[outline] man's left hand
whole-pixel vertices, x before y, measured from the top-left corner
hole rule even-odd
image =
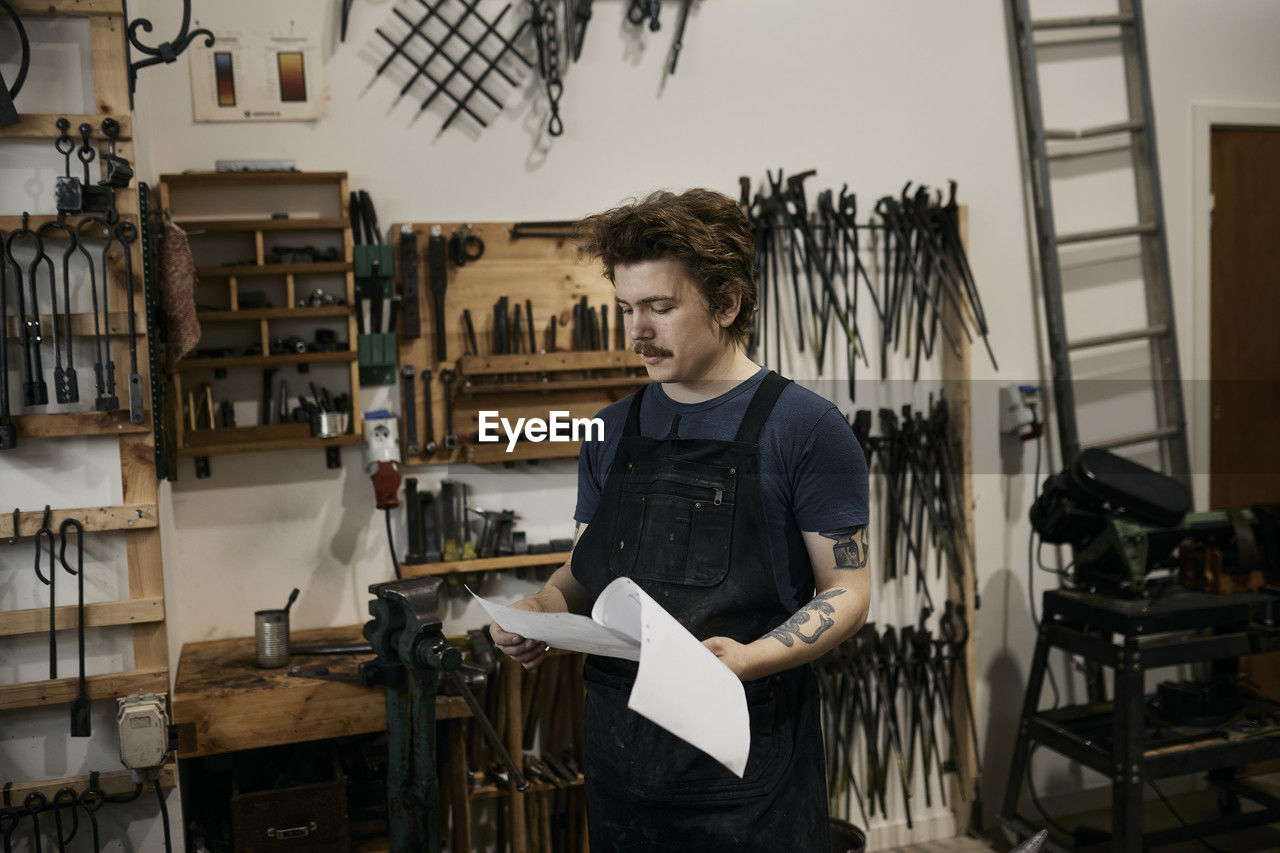
[[[718,636],[705,639],[702,643],[742,681],[750,680],[750,664],[747,646],[727,637]]]

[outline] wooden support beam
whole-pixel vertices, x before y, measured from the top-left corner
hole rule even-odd
[[[76,336],[95,336],[94,324],[95,315],[91,313],[71,314],[71,335]],[[106,334],[113,336],[128,335],[128,312],[110,312],[107,317]],[[54,332],[52,315],[42,314],[39,319],[44,339],[49,339]],[[15,316],[7,317],[6,332],[9,338],[18,338],[20,330],[19,319]],[[147,332],[145,319],[135,308],[134,317],[136,333],[139,338],[145,338]],[[61,336],[64,322],[60,314],[56,331]],[[101,314],[96,316],[101,329]]]
[[[143,425],[132,424],[128,410],[122,409],[108,412],[95,411],[32,415],[18,415],[13,417],[19,439],[24,438],[74,437],[96,435],[119,435],[152,431],[150,412],[147,412]]]
[[[10,5],[22,16],[41,17],[88,17],[122,15],[123,6],[121,0],[9,0]]]
[[[162,694],[168,691],[168,668],[151,668],[89,676],[86,680],[86,690],[90,699],[118,698],[133,693],[151,693]],[[78,695],[78,678],[72,677],[6,685],[0,685],[0,711],[68,703]]]
[[[63,520],[73,518],[79,520],[87,532],[143,530],[157,527],[157,508],[154,503],[85,508],[53,509],[50,515],[50,528],[56,533]],[[40,528],[44,518],[44,510],[19,512],[17,534],[18,538],[34,536]],[[15,536],[12,512],[0,513],[0,539],[7,539]]]
[[[60,118],[65,118],[71,123],[67,133],[73,138],[78,148],[81,140],[78,129],[82,123],[87,123],[93,128],[90,138],[105,142],[106,138],[101,132],[101,123],[106,118],[114,118],[121,126],[117,139],[121,141],[132,139],[133,132],[132,117],[129,113],[108,115],[70,114],[40,114],[26,113],[19,116],[19,123],[5,127],[0,127],[0,139],[56,140],[60,134],[55,122]],[[80,170],[78,161],[73,157],[73,169]],[[117,154],[125,156],[118,149]]]
[[[166,617],[163,597],[150,597],[137,599],[85,604],[85,627],[96,628],[162,622]],[[49,608],[36,608],[27,610],[7,611],[0,622],[0,636],[16,636],[45,633],[49,630]],[[69,630],[77,628],[78,606],[70,605],[54,609],[55,630]]]
[[[34,782],[16,783],[9,791],[11,800],[18,808],[28,794],[39,792],[51,801],[57,791],[65,787],[71,787],[80,794],[88,787],[89,781],[88,775]],[[129,795],[135,790],[135,784],[129,771],[114,771],[100,774],[98,781],[99,788],[106,796]],[[169,789],[177,785],[176,764],[171,762],[163,766],[159,780],[162,788]],[[81,831],[88,830],[84,826]]]

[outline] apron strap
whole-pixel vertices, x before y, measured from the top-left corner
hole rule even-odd
[[[742,443],[758,444],[760,434],[764,424],[770,415],[779,397],[792,380],[783,377],[773,371],[769,371],[757,389],[744,416],[735,440]]]
[[[631,405],[630,405],[623,435],[625,436],[636,437],[640,436],[640,412],[642,400],[647,385],[642,385],[633,396]]]

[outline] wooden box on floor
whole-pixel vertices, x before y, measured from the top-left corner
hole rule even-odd
[[[345,780],[335,767],[335,778],[317,783],[264,791],[242,792],[237,788],[231,796],[231,818],[235,850],[239,853],[255,853],[259,851],[326,851],[349,850],[351,845]]]

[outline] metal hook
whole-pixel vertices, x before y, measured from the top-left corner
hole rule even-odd
[[[215,36],[207,29],[198,29],[188,32],[191,14],[191,0],[183,0],[183,16],[179,32],[172,42],[164,42],[154,48],[142,44],[136,31],[151,32],[153,27],[149,20],[142,18],[129,21],[127,2],[122,2],[122,8],[126,22],[126,60],[129,65],[129,79],[130,105],[132,109],[138,71],[142,68],[161,63],[173,63],[196,37],[204,35],[206,48],[214,46]],[[131,46],[150,57],[134,63],[129,55]]]
[[[59,560],[66,571],[73,575],[77,575],[83,570],[84,542],[85,529],[82,523],[77,519],[68,517],[61,524],[59,530],[60,545],[59,554]],[[65,553],[69,538],[67,532],[69,528],[74,528],[76,532],[77,546],[79,552],[78,559],[78,568],[74,570],[67,563]]]

